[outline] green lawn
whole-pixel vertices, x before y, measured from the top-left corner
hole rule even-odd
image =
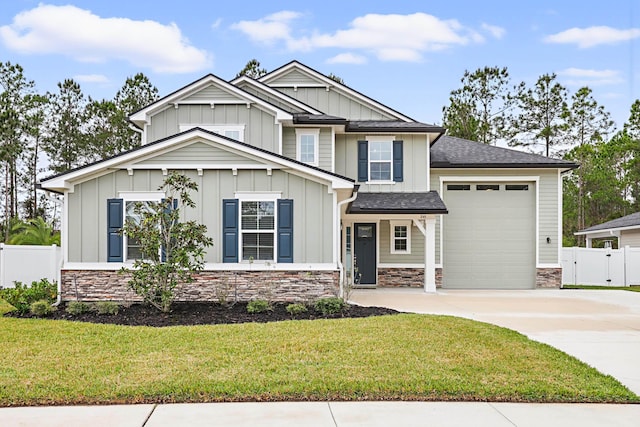
[[[404,314],[376,318],[280,322],[276,323],[158,328],[87,324],[63,321],[0,318],[0,338],[3,360],[0,364],[0,406],[62,404],[156,402],[303,400],[467,400],[565,402],[640,402],[639,398],[615,380],[548,346],[531,341],[516,332],[490,325],[455,317]]]
[[[626,287],[616,287],[606,286],[584,285],[563,285],[561,289],[576,289],[599,290],[622,290],[636,292],[640,292],[640,285],[634,285]]]

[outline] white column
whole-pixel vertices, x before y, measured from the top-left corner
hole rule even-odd
[[[425,218],[425,260],[424,283],[424,290],[428,293],[436,293],[435,268],[435,227],[436,221],[435,217]]]
[[[592,248],[592,238],[590,237],[586,237],[586,247],[588,248]]]

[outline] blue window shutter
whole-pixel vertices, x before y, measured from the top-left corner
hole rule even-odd
[[[108,246],[107,257],[108,262],[123,262],[123,237],[120,233],[120,231],[123,226],[123,199],[107,199],[107,219],[108,231],[107,242]]]
[[[363,182],[368,181],[368,141],[358,141],[358,181]]]
[[[277,263],[293,263],[293,199],[280,199],[278,202],[278,231],[278,250]]]
[[[398,140],[393,142],[393,180],[396,182],[403,182],[403,141]]]
[[[238,263],[238,207],[239,203],[237,199],[223,199],[223,213],[222,217],[223,227],[223,263]]]

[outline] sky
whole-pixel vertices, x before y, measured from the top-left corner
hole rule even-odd
[[[523,82],[532,86],[541,74],[556,73],[559,81],[572,93],[586,85],[593,89],[595,99],[610,112],[619,129],[628,118],[632,102],[640,97],[640,2],[636,0],[540,0],[430,1],[326,0],[318,2],[246,0],[242,1],[189,1],[165,2],[142,0],[0,0],[0,61],[20,64],[39,92],[55,92],[57,83],[71,77],[81,84],[83,92],[95,99],[111,99],[128,77],[142,71],[164,96],[210,73],[229,81],[254,57],[268,72],[295,59],[325,74],[334,73],[353,88],[421,122],[442,124],[442,109],[448,102],[450,92],[460,87],[463,73],[487,66],[507,67],[513,84]]]

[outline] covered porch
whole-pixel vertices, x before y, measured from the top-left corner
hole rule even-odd
[[[341,261],[344,268],[344,283],[348,286],[363,288],[383,286],[422,286],[425,292],[436,292],[436,286],[436,220],[439,215],[447,213],[447,209],[436,191],[413,193],[358,193],[357,197],[347,206],[341,217],[342,242]]]

